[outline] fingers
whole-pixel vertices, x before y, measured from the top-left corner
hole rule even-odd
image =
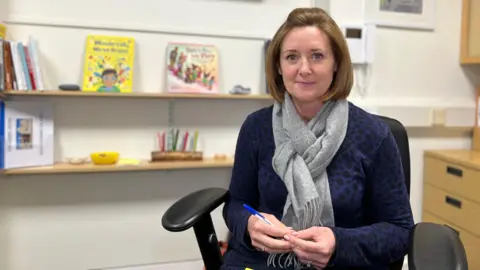
[[[290,252],[292,249],[292,245],[287,241],[282,238],[278,239],[271,237],[267,232],[260,230],[254,230],[250,236],[252,241],[252,245],[260,249],[261,250],[265,249],[265,252],[276,253],[281,253]],[[266,225],[271,227],[271,225]]]
[[[262,251],[269,253],[287,253],[292,251],[292,247],[291,246],[287,241],[270,238],[273,242],[271,241],[264,241],[267,239],[260,240],[256,240],[252,239],[252,244],[257,250]],[[266,238],[269,238],[267,235]]]
[[[253,216],[250,217],[248,223],[248,228],[253,247],[255,247],[259,250],[264,251],[270,253],[284,253],[291,252],[292,248],[292,244],[285,240],[284,237],[286,235],[293,232],[292,228],[287,227],[274,216],[266,213],[262,213],[266,219],[272,223],[273,225],[265,223],[265,222]]]
[[[265,223],[261,221],[258,222],[256,222],[253,226],[254,231],[258,231],[268,235],[272,237],[278,237],[283,239],[284,236],[292,232],[292,230],[287,228],[288,227],[279,227],[270,225]]]
[[[288,227],[276,218],[275,216],[270,214],[262,213],[262,215],[263,215],[272,223],[277,227],[285,229],[290,228]]]
[[[253,241],[252,244],[257,250],[262,251],[268,253],[288,253],[292,251],[291,247],[285,248],[278,248],[278,245],[275,245],[275,247],[268,246],[263,244],[263,243],[255,241]],[[275,240],[278,241],[283,241],[281,240]]]
[[[319,253],[319,254],[323,253],[322,247],[321,247],[320,243],[312,242],[314,241],[304,240],[299,238],[292,234],[288,235],[287,234],[284,238],[294,246],[308,253]]]
[[[288,227],[280,221],[273,215],[264,213],[261,213],[275,226],[271,226],[267,228],[270,230],[271,228],[271,231],[270,232],[276,234],[271,236],[278,237],[282,237],[282,239],[284,235],[288,233],[294,232],[293,228],[289,227]]]
[[[317,227],[312,227],[307,229],[295,232],[295,236],[298,238],[305,240],[313,240],[321,233]]]
[[[327,261],[325,257],[318,254],[310,253],[295,246],[292,250],[300,261],[305,264],[309,264],[309,263],[318,269],[323,269],[326,267]]]
[[[277,250],[285,252],[289,252],[292,250],[292,246],[289,242],[284,240],[285,239],[275,239],[266,235],[260,235],[257,240],[257,241],[261,243],[269,250]]]
[[[272,237],[281,238],[279,239],[284,240],[284,236],[289,234],[293,231],[290,229],[286,228],[282,228],[276,227],[269,225],[266,226],[261,228],[259,228],[259,230]]]

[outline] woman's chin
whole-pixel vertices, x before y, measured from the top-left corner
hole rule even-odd
[[[294,99],[298,101],[298,102],[307,103],[312,102],[321,98],[321,95],[316,91],[299,91],[297,92],[296,92],[292,95]]]

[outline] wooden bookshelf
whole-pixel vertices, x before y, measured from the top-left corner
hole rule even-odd
[[[233,159],[219,160],[209,159],[205,159],[202,161],[184,161],[162,162],[153,162],[155,163],[146,162],[136,165],[96,165],[92,164],[78,165],[74,165],[63,163],[59,163],[52,166],[32,167],[27,168],[9,169],[4,170],[2,174],[9,175],[28,175],[51,174],[67,174],[113,172],[153,171],[172,170],[200,169],[219,168],[228,168],[233,166]]]
[[[50,90],[46,91],[9,91],[5,92],[7,97],[8,96],[16,97],[15,96],[56,97],[98,97],[121,98],[141,98],[170,99],[217,99],[240,100],[273,100],[270,95],[243,95],[221,94],[178,94],[155,92],[143,92],[121,93],[104,93],[94,92],[72,91]]]

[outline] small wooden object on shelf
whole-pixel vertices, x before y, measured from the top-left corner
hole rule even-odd
[[[152,151],[151,154],[151,162],[173,161],[199,161],[203,160],[203,152],[183,152],[173,151],[169,152],[161,151]]]
[[[223,161],[227,159],[227,155],[223,154],[215,154],[214,156],[214,160]]]

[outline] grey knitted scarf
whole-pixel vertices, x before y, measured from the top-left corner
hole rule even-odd
[[[348,101],[344,100],[334,101],[327,101],[313,119],[305,123],[298,114],[290,96],[286,92],[284,103],[275,102],[273,109],[273,132],[276,148],[272,162],[273,168],[283,181],[286,187],[288,194],[284,208],[282,222],[295,230],[301,230],[316,226],[334,226],[334,217],[330,193],[330,189],[326,169],[345,138],[348,122]],[[284,254],[270,254],[268,261],[269,266],[284,268],[293,266],[296,270],[303,267],[293,252]]]

